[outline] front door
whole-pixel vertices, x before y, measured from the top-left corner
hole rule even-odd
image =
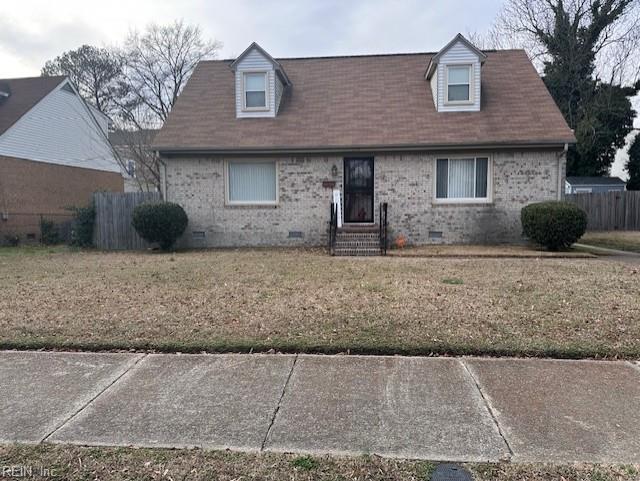
[[[344,158],[344,220],[348,223],[372,223],[374,219],[374,158]]]

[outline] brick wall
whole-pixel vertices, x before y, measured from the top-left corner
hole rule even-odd
[[[427,154],[375,155],[375,220],[379,202],[389,202],[389,225],[394,235],[403,234],[414,244],[439,243],[487,243],[516,242],[521,240],[520,209],[530,202],[558,199],[558,185],[563,186],[558,177],[558,151],[500,152],[489,154],[493,164],[493,203],[486,205],[434,204],[434,187],[435,155]],[[323,181],[335,181],[337,189],[342,190],[343,156],[278,157],[279,204],[274,207],[225,206],[225,162],[221,157],[179,158],[167,159],[167,199],[181,204],[188,213],[190,224],[182,241],[182,245],[197,246],[291,245],[320,245],[325,243],[332,188],[323,187]],[[442,238],[430,238],[430,233],[442,233]],[[564,161],[562,159],[560,177],[564,177]],[[290,237],[301,231],[303,238]],[[334,164],[337,170],[337,176],[331,175]]]
[[[59,165],[0,156],[0,244],[7,234],[16,234],[24,238],[27,234],[35,234],[39,239],[39,225],[41,216],[56,222],[63,222],[71,218],[71,213],[64,207],[87,205],[94,191],[123,191],[123,177],[118,173]]]

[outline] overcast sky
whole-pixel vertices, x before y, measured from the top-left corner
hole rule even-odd
[[[427,51],[437,50],[458,32],[483,31],[489,26],[501,4],[501,0],[451,0],[447,1],[395,0],[241,0],[231,1],[209,0],[20,0],[3,9],[0,19],[0,78],[38,75],[45,61],[82,44],[101,46],[117,44],[133,29],[142,30],[150,22],[165,23],[180,19],[200,25],[205,35],[223,42],[221,57],[230,58],[240,53],[255,40],[275,57]]]
[[[243,51],[252,41],[256,41],[275,57],[437,51],[457,33],[483,32],[487,30],[502,4],[501,0],[259,0],[57,0],[20,0],[3,9],[0,18],[0,78],[36,76],[46,61],[65,51],[87,44],[98,46],[118,45],[131,30],[142,30],[150,23],[167,23],[177,19],[200,25],[205,36],[223,42],[220,58],[233,58]],[[622,159],[618,158],[614,170],[614,174],[622,174]]]

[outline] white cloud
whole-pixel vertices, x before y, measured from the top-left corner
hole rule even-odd
[[[223,41],[222,57],[229,58],[241,53],[251,41],[257,41],[275,56],[303,56],[436,50],[459,31],[485,30],[499,8],[500,0],[483,1],[459,0],[444,2],[413,0],[392,1],[386,0],[328,0],[320,2],[315,0],[239,0],[235,1],[209,0],[100,0],[22,0],[13,3],[11,9],[5,9],[0,20],[0,77],[37,75],[45,61],[83,44],[101,46],[119,44],[132,29],[142,30],[150,23],[166,23],[179,19],[200,25],[205,35]]]

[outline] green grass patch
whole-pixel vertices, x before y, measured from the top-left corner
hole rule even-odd
[[[291,465],[301,470],[310,471],[314,469],[318,466],[318,462],[314,458],[310,456],[300,456],[295,458],[291,461]]]

